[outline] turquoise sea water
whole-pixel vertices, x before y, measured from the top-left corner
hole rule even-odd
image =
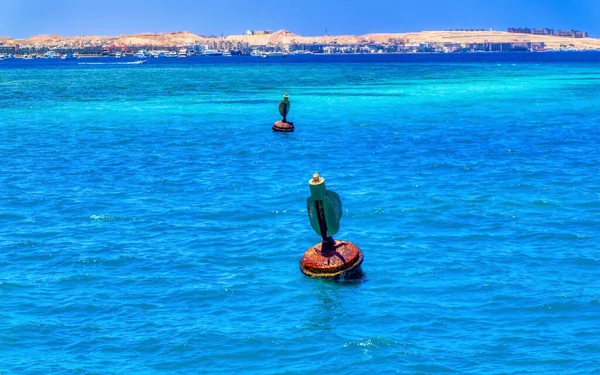
[[[267,374],[362,374],[373,373],[432,374],[531,374],[554,373],[585,374],[600,373],[600,156],[600,59],[597,54],[513,54],[497,55],[362,57],[315,57],[269,61],[246,58],[202,58],[142,64],[79,64],[75,62],[0,62],[0,374],[192,374],[196,373]],[[365,253],[363,282],[335,282],[306,278],[297,268],[303,252],[320,240],[309,226],[305,205],[309,177],[317,170],[342,198],[344,211],[338,238],[356,243]],[[287,91],[296,133],[271,133],[271,124],[278,119],[277,103]]]

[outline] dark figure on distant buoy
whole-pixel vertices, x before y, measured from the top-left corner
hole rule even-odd
[[[283,95],[283,100],[280,101],[278,108],[280,113],[282,117],[282,122],[287,123],[287,115],[289,112],[291,105],[288,94]]]
[[[322,237],[322,242],[314,246],[306,251],[300,262],[300,269],[304,274],[312,277],[354,279],[359,279],[362,275],[361,265],[363,260],[363,254],[357,246],[347,241],[335,241],[332,236],[336,234],[340,227],[339,223],[342,216],[342,204],[338,194],[325,188],[324,179],[314,172],[313,177],[309,182],[311,196],[307,198],[307,209],[310,223],[315,232]]]
[[[283,98],[280,102],[278,106],[279,112],[282,117],[282,120],[275,122],[272,128],[273,131],[284,132],[293,132],[295,128],[292,122],[287,122],[287,116],[289,112],[291,105],[289,99],[288,94],[285,94]]]

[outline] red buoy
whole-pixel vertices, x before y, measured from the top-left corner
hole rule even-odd
[[[300,269],[304,274],[312,277],[329,278],[339,278],[350,279],[359,278],[362,274],[361,265],[363,261],[363,255],[361,251],[357,246],[350,242],[344,241],[335,241],[335,243],[325,247],[325,250],[322,243],[317,244],[306,251],[300,262]]]
[[[292,122],[288,122],[279,121],[275,122],[272,128],[273,131],[280,132],[293,132],[295,129],[294,125]]]

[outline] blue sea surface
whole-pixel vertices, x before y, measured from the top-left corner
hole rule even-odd
[[[492,54],[348,56],[305,56],[283,59],[205,57],[148,61],[138,66],[113,59],[81,59],[74,61],[0,61],[0,374],[471,374],[600,374],[600,53]],[[364,251],[364,279],[358,282],[338,282],[305,277],[297,265],[303,253],[321,239],[311,228],[307,216],[308,179],[317,170],[343,201],[343,217],[337,239],[351,241]],[[295,133],[272,133],[271,124],[280,118],[276,107],[284,92],[290,96]]]

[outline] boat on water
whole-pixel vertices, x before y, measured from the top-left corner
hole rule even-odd
[[[204,56],[222,56],[223,54],[223,52],[221,51],[210,49],[206,49],[203,53]]]
[[[178,57],[181,58],[187,58],[187,50],[185,49],[180,49],[178,53]]]
[[[135,57],[142,59],[147,57],[147,54],[145,50],[141,50],[136,53]]]
[[[42,56],[46,59],[58,59],[60,58],[60,54],[59,54],[55,51],[48,51]]]
[[[232,53],[228,51],[224,52],[223,51],[223,56],[227,57],[231,57],[232,55]]]
[[[115,54],[115,58],[122,58],[122,53],[120,52],[116,52]]]
[[[283,57],[287,57],[288,54],[283,52],[277,51],[273,51],[275,52],[267,52],[263,53],[261,57],[266,58],[274,58]]]
[[[73,54],[65,54],[60,58],[63,60],[74,60],[79,58],[79,55]]]
[[[290,53],[292,55],[313,55],[314,53],[310,51],[302,50],[297,50]]]
[[[146,60],[135,60],[137,61],[117,62],[79,62],[76,64],[81,65],[137,65],[146,63]]]

